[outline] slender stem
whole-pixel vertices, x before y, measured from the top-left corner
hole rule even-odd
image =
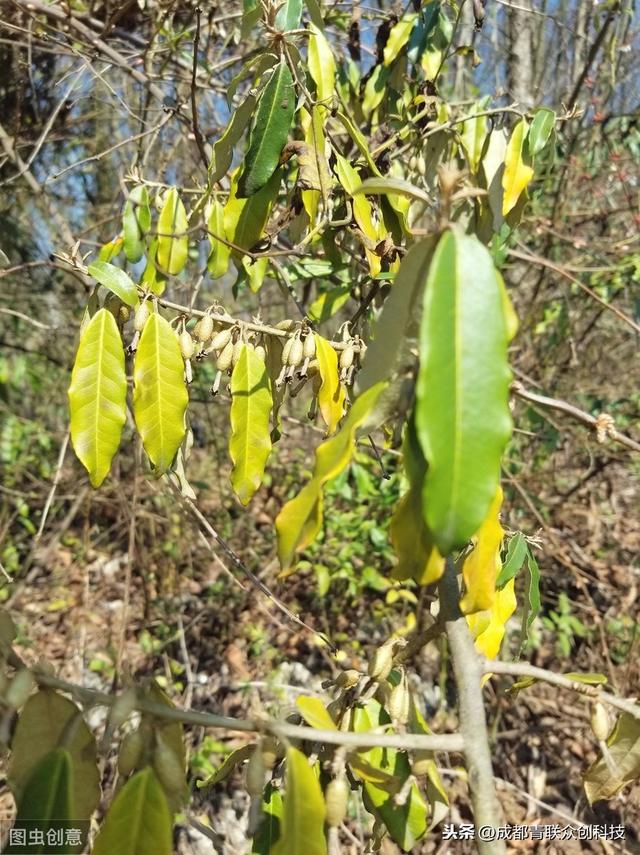
[[[640,720],[640,705],[632,700],[618,697],[610,693],[602,691],[600,687],[584,683],[567,675],[559,674],[522,662],[506,662],[494,660],[481,659],[480,666],[483,672],[533,678],[561,688],[573,691],[613,707]]]
[[[459,588],[453,559],[449,557],[439,586],[441,618],[445,625],[458,693],[460,729],[465,745],[465,757],[475,824],[476,828],[500,826],[502,813],[495,786],[481,685],[483,670],[465,618],[459,607]],[[503,840],[486,841],[478,840],[477,846],[480,855],[504,855],[506,850]]]

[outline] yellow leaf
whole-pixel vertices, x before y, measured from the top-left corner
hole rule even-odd
[[[320,699],[316,697],[306,696],[299,696],[296,701],[296,706],[307,724],[317,729],[326,730],[337,730],[336,726],[328,711]]]
[[[486,518],[474,538],[474,548],[464,561],[462,570],[465,587],[465,593],[460,603],[462,611],[466,614],[471,614],[491,608],[496,594],[496,580],[501,567],[500,550],[504,532],[499,520],[499,516],[503,496],[499,486]]]
[[[408,41],[417,18],[417,13],[411,13],[404,17],[392,27],[384,49],[384,65],[389,66],[395,60],[402,49]]]
[[[145,324],[137,350],[134,366],[134,390],[133,403],[135,420],[146,452],[152,463],[160,473],[164,472],[171,464],[185,433],[185,412],[188,401],[188,395],[184,379],[184,367],[177,335],[166,320],[154,312]]]
[[[514,588],[515,580],[511,579],[503,588],[496,592],[491,608],[487,610],[467,615],[467,621],[474,639],[477,651],[491,660],[498,655],[504,635],[507,622],[516,610],[517,604]]]
[[[355,400],[340,431],[334,436],[322,443],[316,450],[316,460],[312,478],[295,498],[289,501],[281,510],[276,520],[276,527],[278,539],[278,555],[282,569],[285,573],[290,568],[296,551],[305,548],[315,537],[322,526],[322,492],[325,484],[340,474],[349,463],[354,452],[357,432],[366,419],[387,384],[383,381],[368,389]]]
[[[516,205],[521,194],[526,188],[532,179],[535,171],[529,164],[529,158],[524,147],[528,130],[528,124],[523,117],[515,126],[507,146],[505,157],[505,167],[502,179],[502,186],[504,191],[502,215],[506,216]]]
[[[322,382],[318,395],[318,404],[323,419],[327,427],[327,434],[330,435],[335,432],[337,426],[344,413],[346,395],[343,387],[339,379],[337,354],[329,342],[315,332],[316,348],[316,355],[319,365],[319,370]]]
[[[126,418],[126,394],[127,388],[123,345],[114,316],[104,307],[93,316],[82,333],[75,360],[69,390],[71,441],[76,454],[89,473],[92,486],[99,487],[109,472],[113,457],[119,445],[122,431]]]
[[[390,539],[398,560],[392,574],[394,579],[403,580],[412,578],[420,585],[426,586],[437,582],[444,572],[445,560],[438,551],[424,522],[422,510],[421,490],[412,488],[402,497],[395,510],[390,525]]]
[[[234,466],[231,476],[231,482],[236,495],[245,506],[262,483],[266,463],[272,448],[269,427],[269,418],[273,404],[266,364],[260,359],[252,345],[243,345],[240,357],[233,370],[231,381],[231,392],[232,398],[230,418],[231,430],[229,441],[229,450]]]

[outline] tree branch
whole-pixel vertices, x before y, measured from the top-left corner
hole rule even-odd
[[[460,729],[465,745],[464,751],[474,818],[476,828],[487,826],[495,828],[501,824],[501,807],[497,797],[491,759],[490,748],[481,684],[483,671],[481,660],[476,651],[466,620],[459,607],[459,588],[453,559],[448,556],[444,574],[439,584],[440,606],[440,620],[444,621],[449,644],[458,694]],[[478,840],[477,844],[480,855],[504,855],[506,849],[503,840],[484,841]]]

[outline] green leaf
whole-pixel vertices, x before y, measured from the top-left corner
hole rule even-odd
[[[48,830],[66,829],[72,820],[78,821],[74,808],[72,758],[69,752],[61,747],[51,750],[37,763],[27,782],[17,807],[16,824],[42,832],[43,844],[11,845],[5,851],[9,853],[29,852],[33,855],[46,855],[52,847],[46,844]],[[79,849],[70,845],[56,846],[54,851],[66,854]]]
[[[109,290],[116,295],[126,304],[131,307],[135,307],[139,304],[139,300],[136,286],[125,272],[121,269],[107,262],[97,260],[88,267],[88,274]]]
[[[270,781],[265,788],[262,801],[262,810],[263,818],[258,830],[252,842],[251,855],[270,855],[272,848],[280,836],[280,832],[283,809],[283,804],[281,792]]]
[[[152,313],[143,330],[135,357],[133,406],[135,419],[146,453],[159,473],[163,473],[171,464],[185,433],[185,412],[188,401],[188,395],[184,379],[184,367],[177,336],[167,321],[156,313]]]
[[[541,605],[540,592],[540,575],[538,563],[532,554],[528,549],[527,562],[527,599],[523,611],[522,619],[520,651],[522,651],[528,640],[531,627],[540,610]]]
[[[308,42],[308,62],[309,72],[316,85],[317,100],[323,102],[329,102],[333,95],[335,83],[335,60],[330,46],[325,36],[315,25],[311,24],[309,28],[310,35]]]
[[[185,266],[188,256],[188,238],[187,233],[188,223],[185,209],[176,188],[169,189],[160,214],[158,224],[158,231],[157,262],[163,271],[171,275],[177,275]]]
[[[408,42],[415,23],[418,16],[415,12],[406,15],[392,27],[384,49],[383,57],[385,66],[390,66],[397,57],[402,49]]]
[[[210,183],[218,181],[227,173],[232,164],[234,147],[240,139],[251,118],[254,114],[257,96],[254,92],[249,92],[243,102],[235,110],[223,135],[213,146],[212,156],[209,173]]]
[[[283,59],[270,78],[260,98],[255,119],[250,136],[248,149],[245,157],[243,170],[238,182],[237,197],[244,198],[251,196],[260,190],[269,180],[277,168],[282,151],[286,143],[296,107],[296,97],[292,74]]]
[[[255,25],[257,24],[261,17],[261,7],[257,0],[243,0],[243,12],[241,24],[241,38],[243,41],[247,39]]]
[[[319,782],[313,769],[309,764],[307,757],[296,748],[290,747],[287,752],[286,761],[285,794],[281,824],[280,838],[272,849],[272,855],[293,855],[293,853],[305,853],[305,855],[326,855],[326,844],[324,832],[325,806]]]
[[[226,779],[236,767],[250,758],[256,747],[256,743],[248,743],[234,750],[227,756],[222,764],[210,777],[203,781],[198,781],[196,786],[200,789],[210,787]]]
[[[314,539],[321,527],[322,521],[322,491],[325,484],[340,474],[349,463],[354,452],[357,431],[366,419],[386,384],[380,383],[366,391],[355,400],[339,432],[319,446],[316,451],[316,460],[312,479],[295,498],[291,500],[283,507],[276,520],[276,526],[278,538],[278,554],[283,572],[287,571],[291,566],[296,550],[304,548]]]
[[[397,805],[394,800],[394,795],[389,789],[365,780],[363,784],[363,792],[365,808],[382,822],[395,842],[405,851],[411,851],[419,839],[425,834],[427,829],[428,807],[416,784],[411,785],[406,799],[402,805]],[[392,749],[374,748],[359,754],[370,766],[396,778],[400,789],[411,773],[407,753]],[[360,733],[375,729],[390,723],[390,717],[377,701],[371,700],[364,706],[357,706],[353,713],[353,730]]]
[[[135,263],[141,259],[145,251],[145,238],[149,231],[151,224],[151,212],[148,191],[144,185],[138,185],[132,189],[125,204],[123,215],[123,230],[125,254],[129,262]]]
[[[423,507],[426,521],[442,556],[462,547],[479,528],[486,515],[499,483],[501,455],[511,433],[512,423],[508,405],[510,374],[507,358],[507,331],[500,285],[489,251],[475,238],[452,229],[442,236],[434,253],[425,290],[420,339],[420,368],[417,386],[416,422],[420,443],[429,466],[423,490]]]
[[[229,195],[224,208],[224,229],[227,239],[232,243],[244,249],[251,249],[264,234],[264,228],[277,195],[280,183],[281,170],[278,168],[263,188],[247,199],[237,197],[237,173],[233,175]],[[240,253],[233,251],[228,247],[220,247],[219,251],[222,257],[225,250],[239,260],[243,257]]]
[[[640,720],[627,713],[622,713],[612,733],[607,741],[607,757],[600,757],[590,768],[584,776],[584,784],[585,792],[590,804],[603,799],[610,799],[626,785],[640,778]]]
[[[434,202],[426,192],[407,181],[399,178],[377,177],[372,178],[368,178],[353,190],[353,195],[364,194],[374,195],[385,194],[396,194],[420,201],[428,205],[433,206]]]
[[[546,108],[542,108],[535,111],[530,127],[527,140],[531,157],[534,157],[542,151],[547,143],[555,126],[556,116],[554,111]]]
[[[505,155],[505,165],[502,177],[502,186],[504,193],[503,200],[502,215],[506,216],[516,205],[520,197],[533,177],[534,171],[530,163],[530,156],[525,144],[527,139],[528,125],[524,117],[515,126],[508,143]]]
[[[382,177],[379,170],[370,154],[368,142],[364,136],[353,123],[348,116],[338,110],[336,117],[340,121],[365,160],[368,167],[375,176]]]
[[[523,534],[518,531],[509,541],[506,558],[496,582],[496,588],[502,588],[510,579],[514,578],[523,565],[528,552],[528,546]]]
[[[281,30],[288,31],[300,28],[303,4],[302,0],[285,0],[278,12],[275,20],[276,26]]]
[[[240,357],[233,370],[231,381],[231,393],[232,399],[230,416],[231,432],[229,442],[229,450],[234,466],[231,476],[232,487],[242,504],[246,505],[262,482],[266,463],[272,449],[269,421],[273,403],[266,363],[260,359],[252,345],[243,345]]]
[[[305,722],[310,726],[322,730],[337,730],[336,726],[325,706],[320,698],[309,696],[299,696],[296,700],[296,705]]]
[[[316,356],[319,366],[319,371],[322,381],[318,394],[318,405],[323,419],[327,427],[327,435],[334,433],[344,413],[346,395],[339,378],[337,353],[328,341],[318,334],[314,333],[316,344]]]
[[[605,675],[595,672],[565,672],[562,676],[575,682],[588,685],[605,685],[608,681]]]
[[[158,269],[156,265],[156,261],[158,245],[158,238],[154,237],[150,243],[147,255],[147,262],[140,281],[140,287],[158,296],[162,295],[166,286],[166,280],[163,275]]]
[[[93,846],[92,855],[165,855],[172,855],[172,819],[164,792],[153,770],[147,767],[132,777],[118,793],[108,811],[103,824]]]
[[[398,270],[393,284],[372,332],[372,340],[368,342],[361,371],[357,374],[356,385],[360,392],[391,376],[406,357],[409,349],[409,339],[416,337],[418,325],[416,315],[416,310],[420,303],[428,272],[429,262],[435,246],[435,239],[427,239],[415,244],[406,254]]]
[[[103,308],[98,311],[88,323],[81,337],[74,364],[68,393],[70,409],[70,424],[71,440],[76,454],[88,472],[92,486],[99,487],[109,472],[113,457],[119,445],[123,427],[126,420],[126,400],[127,386],[123,345],[115,320],[111,312]]]
[[[100,788],[95,739],[84,721],[81,711],[69,700],[51,690],[41,690],[29,698],[18,719],[12,743],[12,753],[8,777],[8,782],[17,803],[21,805],[36,769],[55,749],[64,748],[71,759],[71,785],[73,796],[73,820],[88,820],[98,805],[100,798]],[[52,765],[63,762],[59,759],[55,762],[50,758]]]
[[[119,255],[123,248],[124,242],[122,235],[120,235],[103,245],[99,251],[98,260],[102,262],[111,262],[111,260]]]

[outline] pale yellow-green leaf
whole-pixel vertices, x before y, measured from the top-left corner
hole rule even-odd
[[[405,16],[392,27],[384,49],[384,65],[388,66],[392,64],[408,41],[417,17],[417,13],[412,13]]]
[[[473,539],[474,545],[471,552],[464,561],[462,570],[465,587],[465,592],[460,604],[462,611],[466,614],[471,614],[491,608],[496,594],[496,580],[501,567],[500,548],[505,533],[500,523],[500,510],[502,503],[502,490],[499,486],[496,494],[483,523]]]
[[[234,466],[231,476],[231,482],[234,490],[242,503],[246,505],[261,484],[266,463],[272,448],[269,424],[269,419],[273,403],[266,363],[260,359],[252,345],[243,345],[240,357],[233,370],[231,381],[231,393],[232,399],[230,415],[231,431],[229,442],[229,450]]]
[[[365,252],[372,277],[377,276],[381,269],[381,259],[373,251],[377,243],[384,237],[378,224],[374,218],[373,207],[364,194],[353,195],[362,184],[359,174],[344,157],[338,154],[336,158],[336,171],[339,182],[347,193],[352,197],[353,213],[354,218],[364,237]]]
[[[92,486],[97,487],[104,481],[110,469],[113,457],[119,445],[122,431],[126,418],[126,394],[127,388],[123,344],[113,315],[103,307],[92,317],[83,332],[75,359],[69,391],[71,441],[77,456],[88,471]]]
[[[329,713],[320,698],[309,696],[299,696],[296,700],[296,705],[300,713],[307,724],[312,727],[323,730],[333,730],[337,729],[335,724]]]
[[[497,658],[504,635],[507,623],[515,611],[517,606],[514,587],[516,579],[510,579],[504,587],[496,592],[490,609],[466,615],[466,619],[475,642],[475,646],[478,652],[490,659]]]
[[[502,185],[504,193],[503,200],[502,215],[506,216],[516,205],[521,195],[533,178],[534,171],[529,162],[525,147],[528,125],[526,119],[522,118],[514,128],[508,143],[505,155],[505,166],[502,178]]]
[[[144,327],[136,354],[134,366],[134,394],[133,401],[135,421],[147,455],[159,473],[164,472],[171,464],[185,433],[185,412],[188,401],[188,395],[184,379],[184,367],[177,335],[166,320],[154,312]]]
[[[328,341],[317,333],[314,334],[316,342],[316,355],[319,365],[319,372],[322,379],[322,383],[318,395],[318,405],[323,419],[327,427],[327,434],[330,435],[334,433],[340,420],[343,417],[346,395],[339,378],[337,353]]]
[[[470,168],[473,173],[477,172],[480,163],[485,142],[489,129],[488,116],[477,116],[462,123],[461,140],[462,144],[466,152]],[[480,112],[480,105],[476,104],[472,111]]]
[[[278,554],[282,569],[285,573],[290,567],[296,551],[305,547],[314,539],[322,525],[322,492],[325,484],[340,474],[349,463],[354,452],[357,432],[387,385],[383,382],[375,385],[367,390],[355,400],[339,432],[319,446],[316,451],[316,460],[312,478],[295,498],[291,500],[283,507],[276,520],[276,527],[278,538]]]
[[[317,777],[306,756],[296,748],[289,747],[286,757],[285,792],[280,837],[271,850],[271,855],[326,855],[326,844],[324,830],[325,806],[321,788]]]
[[[158,223],[158,237],[157,262],[164,271],[172,275],[176,275],[182,270],[186,263],[188,255],[188,238],[187,233],[188,223],[185,209],[176,189],[171,187],[165,199]]]
[[[382,102],[387,91],[387,83],[389,75],[389,69],[382,65],[378,65],[374,69],[371,75],[366,82],[362,102],[362,110],[365,117],[369,118],[374,111],[379,107]]]
[[[310,74],[316,85],[317,100],[323,102],[329,102],[333,95],[335,80],[335,60],[330,46],[325,36],[315,25],[311,24],[308,29],[310,33],[308,41],[308,65]]]
[[[211,248],[207,264],[207,267],[212,279],[216,279],[222,276],[227,272],[229,265],[229,259],[231,250],[222,240],[218,240],[217,237],[226,239],[226,234],[224,224],[224,206],[216,199],[211,204],[209,211],[207,224]]]

